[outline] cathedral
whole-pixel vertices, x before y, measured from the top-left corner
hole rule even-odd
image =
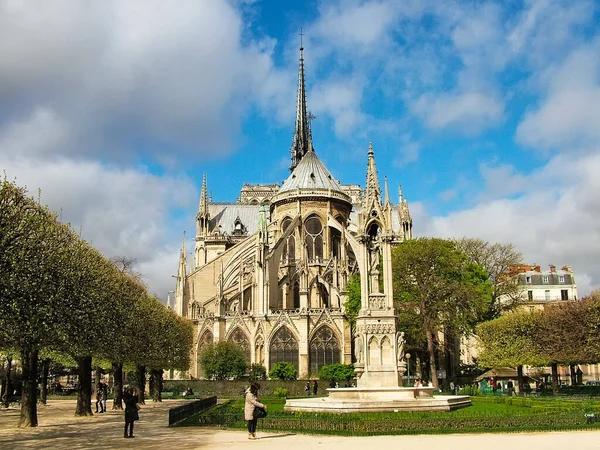
[[[197,379],[204,376],[198,357],[203,346],[220,341],[233,341],[242,348],[249,364],[261,364],[269,371],[276,362],[285,361],[295,365],[300,379],[315,376],[324,364],[361,362],[363,350],[367,356],[370,344],[360,338],[360,320],[354,337],[345,314],[346,287],[351,275],[361,274],[362,316],[371,316],[370,308],[392,321],[394,317],[391,289],[385,293],[383,286],[391,286],[391,247],[412,237],[412,223],[407,202],[400,189],[398,204],[392,204],[386,180],[383,195],[380,189],[373,148],[368,145],[366,181],[364,190],[357,184],[341,184],[319,159],[313,145],[309,113],[307,115],[303,52],[300,47],[296,124],[292,139],[290,174],[281,185],[243,185],[238,200],[230,203],[213,202],[209,196],[207,178],[204,174],[196,222],[195,244],[192,261],[188,261],[184,238],[181,250],[173,310],[193,321],[195,332],[189,376]],[[391,336],[383,338],[382,349],[392,342],[396,354],[395,324]],[[387,329],[377,329],[375,323],[371,332],[385,333]]]

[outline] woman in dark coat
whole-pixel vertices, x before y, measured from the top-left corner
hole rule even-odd
[[[133,438],[134,421],[139,420],[139,416],[138,411],[139,409],[137,393],[135,392],[133,388],[129,388],[124,391],[123,400],[125,404],[125,417],[124,438]],[[129,435],[128,432],[128,426],[129,428]]]

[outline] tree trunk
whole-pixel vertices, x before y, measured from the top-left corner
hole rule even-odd
[[[161,394],[162,388],[162,373],[163,373],[162,369],[156,370],[158,369],[151,369],[151,392],[152,398],[154,402],[162,402]]]
[[[518,395],[522,395],[524,391],[523,372],[523,366],[518,364],[517,369],[517,377]]]
[[[40,395],[40,400],[42,404],[47,405],[48,384],[49,370],[50,363],[50,359],[47,358],[42,361],[42,377]]]
[[[13,392],[11,380],[12,364],[12,357],[8,355],[6,359],[7,361],[7,365],[6,380],[5,384],[4,391],[1,398],[2,403],[5,408],[9,408],[9,401],[11,396]]]
[[[430,369],[430,375],[433,386],[436,390],[439,389],[439,382],[437,376],[437,370],[435,350],[434,341],[434,335],[435,334],[428,330],[426,332],[429,357]]]
[[[94,389],[96,389],[97,390],[101,382],[101,380],[102,370],[100,366],[96,366],[94,372]]]
[[[92,357],[89,356],[75,358],[78,365],[79,385],[77,403],[75,415],[78,416],[84,416],[93,415],[91,406],[92,398]]]
[[[553,395],[558,395],[559,391],[558,369],[558,364],[554,361],[551,365],[552,375],[552,385]]]
[[[37,380],[38,358],[38,350],[23,349],[21,353],[22,373],[22,385],[21,410],[20,414],[19,427],[34,427],[38,425],[37,414]]]
[[[138,388],[138,402],[145,405],[145,397],[146,375],[146,367],[142,365],[137,365],[136,369],[136,373]]]
[[[113,387],[113,410],[122,410],[123,408],[122,400],[123,392],[123,367],[122,363],[117,363],[113,362],[112,364],[113,376],[114,380]]]
[[[576,386],[577,384],[576,370],[576,366],[574,364],[570,364],[569,366],[570,370],[571,386]]]

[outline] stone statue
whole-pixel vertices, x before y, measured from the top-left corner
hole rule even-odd
[[[404,349],[405,339],[404,337],[405,333],[403,332],[398,332],[397,335],[397,355],[398,361],[401,361],[404,356]]]
[[[357,364],[362,362],[362,350],[363,352],[362,345],[362,337],[360,336],[356,336],[355,339],[355,343],[354,341],[355,346],[354,351],[355,349],[355,356]]]

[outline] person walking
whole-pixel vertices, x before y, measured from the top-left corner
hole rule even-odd
[[[133,438],[134,421],[139,420],[139,416],[138,412],[140,408],[138,403],[138,399],[137,394],[133,388],[130,387],[124,390],[123,396],[123,400],[125,404],[125,417],[124,438]]]
[[[314,380],[313,385],[313,395],[316,396],[317,396],[318,389],[318,385],[317,380]]]
[[[96,399],[95,405],[96,407],[96,411],[94,412],[98,413],[98,407],[100,404],[100,413],[104,413],[103,400],[103,398],[102,383],[100,383],[97,388],[95,393]]]
[[[102,399],[103,405],[103,412],[106,412],[107,410],[108,389],[108,384],[104,382],[102,382],[102,393],[103,401]]]
[[[311,390],[310,386],[310,382],[308,381],[307,381],[304,388],[306,396],[310,396],[310,390]]]
[[[258,401],[258,391],[260,387],[257,383],[252,383],[249,388],[245,392],[245,419],[248,423],[248,439],[256,439],[256,428],[258,419],[255,415],[255,408],[262,408],[266,411],[268,407]]]

